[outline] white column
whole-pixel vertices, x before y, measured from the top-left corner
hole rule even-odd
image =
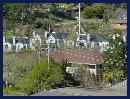
[[[48,70],[49,68],[49,61],[50,61],[49,57],[50,51],[50,47],[49,49],[50,44],[48,42]]]
[[[3,37],[3,43],[5,43],[5,37]]]
[[[80,2],[79,4],[79,35],[80,33]]]
[[[15,37],[13,37],[13,45],[15,45]]]
[[[91,42],[91,48],[94,49],[94,42]]]
[[[90,40],[90,36],[91,35],[87,34],[87,42],[91,41]]]

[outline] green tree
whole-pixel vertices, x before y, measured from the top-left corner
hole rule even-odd
[[[22,78],[16,82],[15,86],[20,89],[20,91],[26,92],[29,96],[30,95],[34,93],[38,92],[45,89],[49,89],[55,87],[57,85],[62,85],[60,84],[64,83],[64,76],[62,72],[62,70],[60,64],[56,62],[53,60],[52,59],[49,65],[50,69],[48,69],[48,63],[46,58],[43,62],[40,62],[42,63],[35,66]]]
[[[103,20],[106,24],[109,20],[109,16],[106,14],[104,14],[103,16]]]
[[[121,36],[116,36],[116,38],[114,39],[110,39],[109,42],[109,46],[108,50],[104,53],[104,58],[103,71],[103,75],[104,81],[110,81],[110,82],[114,81],[116,77],[119,77],[121,81],[122,80],[126,78],[127,63],[126,65],[127,61],[127,42],[124,42]]]
[[[96,23],[84,23],[84,30],[87,32],[91,30],[96,31],[100,28],[100,23],[98,22],[94,22]]]
[[[96,17],[95,16],[94,10],[93,7],[89,6],[86,6],[83,12],[83,17],[87,19],[92,18]]]
[[[101,2],[101,4],[97,3],[98,4],[88,5],[90,6],[87,5],[83,11],[83,14],[84,18],[100,18],[98,19],[103,18],[104,11],[106,8],[106,4],[102,4]]]

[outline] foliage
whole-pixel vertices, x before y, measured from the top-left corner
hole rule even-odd
[[[13,86],[7,86],[3,88],[3,93],[4,91],[3,95],[6,96],[27,96],[27,94],[22,92],[20,92],[17,90],[18,89]]]
[[[110,17],[106,14],[104,14],[103,16],[103,20],[106,24],[108,22],[109,18]]]
[[[103,75],[104,81],[111,81],[109,82],[116,80],[114,79],[118,77],[119,79],[120,80],[125,79],[126,75],[127,63],[126,65],[127,61],[127,53],[126,49],[127,45],[127,42],[124,42],[122,38],[120,37],[122,36],[116,36],[116,38],[114,39],[110,39],[109,42],[109,46],[108,50],[104,53],[104,58],[103,71]]]
[[[81,65],[77,67],[76,66],[73,76],[74,74],[74,78],[79,82],[79,85],[85,88],[97,88],[98,87],[97,84],[95,77],[94,79],[95,75],[90,72],[90,70],[89,70],[87,65]]]
[[[46,80],[43,85],[43,88],[48,89],[53,88],[57,86],[62,84],[63,82],[64,84],[64,78],[60,67],[57,67],[53,68],[50,75]]]
[[[100,23],[96,22],[94,23],[85,23],[84,28],[84,29],[87,33],[89,30],[98,30],[100,26]]]
[[[18,23],[22,22],[21,18],[22,16],[22,12],[27,10],[28,4],[21,4],[17,3],[19,4],[5,4],[3,5],[4,11],[4,19],[5,19],[9,20],[7,22],[9,23],[7,24],[11,26],[9,27],[8,28],[8,29],[12,29],[13,28],[14,29],[17,25]]]
[[[95,4],[88,6],[86,6],[83,12],[84,19],[85,18],[103,18],[104,10],[106,9],[106,5],[105,4],[101,4],[97,3],[99,4]]]
[[[86,6],[83,11],[82,14],[83,17],[87,19],[92,18],[97,18],[101,19],[105,16],[103,15],[107,15],[107,17],[112,18],[116,9],[120,8],[125,9],[127,9],[127,4],[125,3],[115,4],[111,4],[107,3],[109,4],[105,3],[95,3],[87,5]]]
[[[43,29],[47,30],[49,29],[49,25],[51,28],[54,23],[54,21],[46,18],[47,19],[37,18],[35,22],[35,27],[38,28],[45,28]]]
[[[72,75],[72,74],[66,72],[66,67],[70,65],[67,60],[61,60],[63,61],[59,62],[60,66],[61,66],[62,72],[64,76],[66,86],[67,85],[76,85],[77,83],[77,82],[73,76]]]
[[[74,19],[75,15],[78,11],[78,10],[71,11],[73,8],[76,9],[78,4],[66,3],[57,3],[59,4],[53,3],[45,3],[47,4],[39,3],[35,3],[29,4],[31,3],[25,4],[26,3],[20,4],[22,3],[16,3],[18,4],[12,3],[13,4],[5,3],[7,4],[3,4],[4,13],[3,17],[4,25],[4,31],[15,31],[14,34],[22,35],[20,34],[26,35],[30,35],[31,32],[37,28],[41,28],[47,30],[48,32],[49,26],[51,29],[55,27],[55,25],[67,25],[77,23],[77,21],[75,20],[71,20],[69,19]],[[113,15],[116,9],[121,8],[125,9],[127,8],[127,4],[123,3],[119,4],[95,3],[92,3],[88,4],[81,4],[81,14],[82,14],[84,18],[99,18],[102,19],[103,17],[106,22],[107,18],[111,18]],[[25,27],[23,26],[27,26],[27,28]],[[20,28],[20,32],[18,31]],[[83,5],[85,6],[82,6]],[[24,30],[26,31],[23,31]],[[24,32],[21,32],[22,31]]]
[[[48,69],[47,59],[45,59],[42,63],[35,66],[31,69],[32,70],[28,72],[21,80],[17,81],[16,86],[16,87],[20,88],[20,91],[24,91],[25,92],[29,95],[44,89],[49,89],[56,86],[56,85],[61,84],[64,82],[64,79],[61,68],[59,64],[55,62],[54,61],[49,64],[49,68],[51,69]]]
[[[14,35],[15,34],[14,31],[7,31],[3,34],[7,37],[10,37]]]
[[[26,32],[23,34],[27,36],[31,35],[31,34],[34,30],[34,26],[32,25],[27,25],[27,27],[24,32]]]
[[[16,83],[15,82],[25,75],[27,72],[28,71],[36,64],[37,64],[37,60],[36,56],[34,52],[30,52],[30,50],[22,52],[21,52],[17,54],[18,53],[10,54],[5,54],[4,52],[4,68],[7,73],[9,73],[9,75],[5,77],[5,80],[7,83],[12,85]]]

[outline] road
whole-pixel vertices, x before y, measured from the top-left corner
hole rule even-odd
[[[109,91],[101,90],[89,90],[91,89],[87,90],[82,88],[68,87],[64,87],[66,88],[62,88],[52,89],[40,92],[32,95],[33,96],[127,96],[127,93],[125,92]]]

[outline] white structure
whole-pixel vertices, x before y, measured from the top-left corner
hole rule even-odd
[[[17,43],[16,46],[16,52],[18,52],[25,46],[21,43]]]
[[[100,35],[93,35],[87,34],[83,33],[85,34],[77,34],[76,46],[82,49],[83,48],[92,50],[96,50],[102,52],[107,50],[108,43],[107,38]]]
[[[46,41],[47,44],[50,43],[54,44],[56,42],[56,38],[55,40],[54,36],[50,35],[52,36],[49,36],[49,37]]]
[[[42,40],[39,34],[36,34],[35,30],[32,34],[32,36],[30,38],[30,48],[34,50],[35,50],[35,47],[37,47],[41,46],[42,42]]]
[[[3,50],[6,52],[15,51],[13,52],[18,52],[22,49],[27,49],[28,47],[28,42],[29,44],[28,39],[28,37],[20,37],[22,38],[18,37],[3,37]]]
[[[68,33],[58,32],[45,32],[45,35],[46,43],[50,42],[51,46],[52,44],[54,48],[55,47],[60,48],[64,43],[65,45],[66,41],[65,39],[67,38]]]

